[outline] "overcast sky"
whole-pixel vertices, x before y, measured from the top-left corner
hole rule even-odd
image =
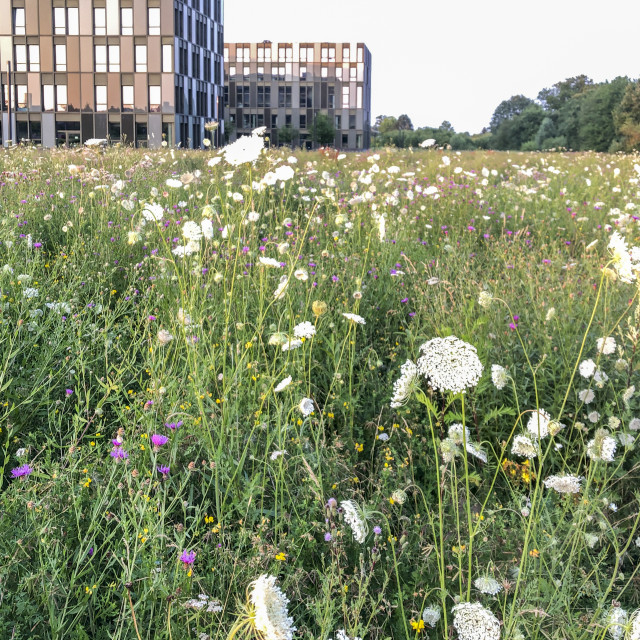
[[[225,0],[225,40],[229,42],[296,41],[363,41],[372,52],[372,122],[378,114],[393,115],[408,114],[415,126],[436,126],[448,119],[458,131],[478,132],[489,123],[492,113],[501,101],[519,93],[535,99],[539,90],[566,78],[584,73],[596,81],[610,80],[619,75],[640,78],[640,0],[359,0]]]

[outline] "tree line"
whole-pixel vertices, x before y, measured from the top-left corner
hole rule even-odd
[[[485,149],[508,150],[539,150],[560,149],[605,151],[614,152],[640,149],[640,80],[618,77],[611,81],[595,83],[584,74],[555,83],[552,87],[542,89],[534,100],[522,95],[517,95],[501,102],[495,110],[488,127],[478,134],[457,133],[447,120],[438,127],[414,128],[408,116],[378,116],[373,129],[375,146],[415,147],[428,138],[434,139],[437,146],[449,146],[455,150]]]

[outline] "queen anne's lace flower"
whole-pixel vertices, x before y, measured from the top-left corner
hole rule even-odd
[[[620,607],[613,607],[606,617],[605,623],[608,628],[608,633],[613,640],[621,640],[625,632],[625,629],[629,619],[628,612]]]
[[[446,338],[435,338],[423,344],[420,348],[422,355],[417,362],[418,371],[426,377],[433,389],[455,393],[459,393],[476,386],[483,372],[483,366],[478,357],[476,348],[454,336],[450,336]]]
[[[163,207],[159,204],[153,203],[146,203],[142,211],[143,217],[149,222],[156,222],[161,221],[164,215],[164,211]]]
[[[303,338],[307,339],[310,338],[316,334],[316,330],[314,325],[310,321],[305,321],[295,326],[293,331],[296,338]]]
[[[314,410],[314,406],[313,401],[309,398],[303,398],[299,404],[299,409],[305,417],[309,416]]]
[[[187,220],[182,226],[182,234],[188,241],[193,242],[198,242],[201,240],[203,233],[201,228],[199,224],[191,220]]]
[[[292,376],[289,376],[284,379],[274,388],[274,392],[278,393],[282,391],[291,384],[292,380]]]
[[[604,338],[597,338],[597,351],[602,353],[604,355],[609,355],[614,353],[616,348],[616,342],[614,337],[608,337]]]
[[[615,231],[612,235],[608,247],[611,253],[614,268],[621,281],[627,283],[632,283],[635,279],[635,275],[633,269],[633,264],[626,240],[619,232]]]
[[[341,501],[340,505],[343,510],[345,520],[351,529],[355,540],[360,544],[364,543],[368,530],[366,522],[362,516],[359,507],[351,500]]]
[[[451,608],[454,614],[453,625],[457,632],[460,640],[499,640],[500,636],[500,623],[493,613],[483,607],[479,602],[474,603],[461,603]]]
[[[432,628],[436,626],[441,617],[441,610],[440,606],[436,605],[430,605],[425,608],[422,615],[422,618],[425,624],[426,625]]]
[[[631,616],[626,640],[640,640],[640,609],[637,609]],[[637,546],[640,546],[637,543],[636,541]],[[640,540],[640,538],[637,539]]]
[[[265,640],[292,640],[296,628],[293,624],[293,619],[289,617],[287,607],[289,600],[276,584],[276,577],[264,574],[252,583],[250,599],[255,611],[254,618],[256,629],[263,634]]]
[[[497,595],[503,588],[501,584],[491,576],[482,576],[475,579],[474,582],[474,586],[482,593],[488,595]]]
[[[537,448],[532,440],[527,436],[523,435],[519,435],[514,438],[512,446],[512,454],[531,459],[537,457]]]
[[[343,313],[342,315],[347,319],[355,323],[363,325],[366,324],[365,319],[360,316],[356,314],[348,313]]]
[[[289,339],[285,342],[283,342],[281,347],[283,352],[296,349],[303,344],[302,340],[293,338],[295,339]]]
[[[391,408],[397,408],[405,404],[417,387],[418,381],[418,370],[416,365],[411,360],[407,360],[400,368],[401,375],[399,379],[394,382],[393,388],[394,392],[391,401]]]
[[[264,256],[260,256],[258,260],[261,265],[271,267],[278,268],[282,267],[280,261],[276,260],[276,259]]]
[[[549,424],[551,420],[551,416],[543,408],[532,412],[527,424],[527,430],[532,437],[537,438],[545,438],[549,433]]]
[[[503,367],[497,364],[493,364],[491,369],[492,381],[497,390],[501,390],[505,387],[507,383],[509,378],[507,370]]]
[[[484,308],[489,308],[493,301],[493,296],[490,292],[486,291],[482,291],[479,295],[478,300],[478,304]]]
[[[610,436],[609,432],[605,429],[598,429],[595,434],[595,437],[587,443],[587,455],[594,460],[598,461],[611,462],[614,460],[617,444],[614,438]]]
[[[546,488],[553,489],[559,493],[564,494],[575,494],[580,492],[581,488],[582,477],[569,474],[557,476],[553,475],[544,480],[544,484]]]

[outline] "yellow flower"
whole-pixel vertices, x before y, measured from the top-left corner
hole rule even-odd
[[[283,552],[279,552],[275,557],[276,560],[284,562],[285,560],[286,562],[286,554]]]
[[[420,619],[419,621],[415,621],[411,620],[410,622],[413,629],[417,631],[421,631],[424,630],[425,626],[424,620]]]

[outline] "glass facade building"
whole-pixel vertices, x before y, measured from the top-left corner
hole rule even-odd
[[[0,140],[5,144],[27,139],[47,147],[63,144],[80,144],[91,138],[104,139],[157,148],[165,140],[170,145],[199,147],[206,136],[205,123],[214,120],[222,123],[213,136],[216,145],[223,135],[223,0],[0,0]]]
[[[371,53],[363,43],[275,43],[267,41],[260,43],[225,43],[225,115],[230,141],[258,127],[265,126],[273,143],[278,143],[278,131],[287,127],[299,132],[292,142],[306,148],[317,146],[313,140],[313,127],[316,114],[321,113],[328,115],[335,129],[334,147],[344,149],[362,149],[370,147],[371,97]]]

